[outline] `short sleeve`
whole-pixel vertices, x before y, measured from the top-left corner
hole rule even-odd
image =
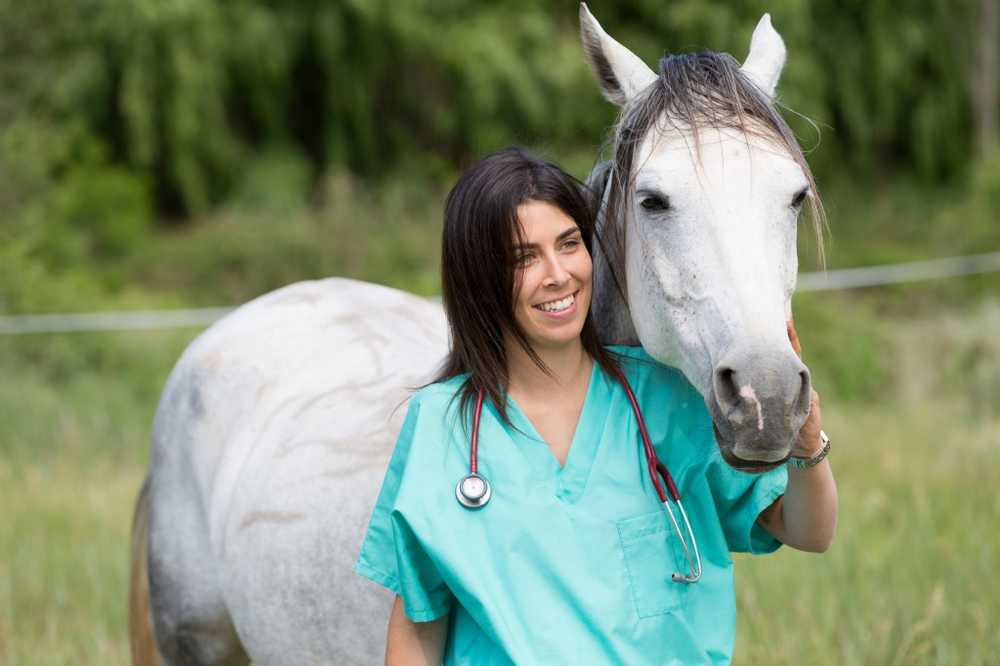
[[[769,553],[778,549],[782,544],[756,522],[759,514],[785,493],[787,485],[787,468],[783,465],[762,474],[753,474],[735,470],[724,461],[716,450],[708,469],[708,480],[720,521],[722,525],[728,547],[731,552],[749,552],[755,554]]]
[[[414,622],[425,622],[439,618],[451,609],[452,595],[435,564],[398,505],[400,490],[406,479],[409,454],[414,441],[419,435],[420,397],[418,393],[412,398],[383,481],[354,570],[359,574],[387,588],[402,598],[406,615]]]

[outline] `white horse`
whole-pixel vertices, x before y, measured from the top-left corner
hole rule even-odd
[[[138,501],[133,529],[130,623],[134,663],[203,664],[372,664],[382,662],[391,595],[351,571],[404,411],[409,389],[427,382],[447,351],[446,321],[438,304],[396,290],[339,278],[293,284],[249,302],[208,329],[187,348],[170,375],[155,417],[150,470]],[[622,107],[613,160],[597,168],[590,181],[604,195],[603,252],[596,258],[594,309],[606,342],[641,342],[655,358],[680,368],[706,399],[725,459],[746,469],[766,469],[784,460],[808,410],[809,375],[792,351],[784,330],[797,273],[796,217],[813,184],[808,166],[771,101],[786,52],[767,15],[759,22],[742,69],[729,57],[710,53],[664,58],[656,73],[607,35],[583,5],[580,22],[584,47],[606,97]]]

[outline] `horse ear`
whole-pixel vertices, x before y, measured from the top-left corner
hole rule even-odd
[[[785,45],[781,37],[771,24],[770,15],[765,13],[760,20],[753,33],[749,53],[740,70],[773,99],[780,75],[786,60],[786,50]]]
[[[590,12],[586,4],[581,2],[579,14],[580,18],[581,40],[589,63],[607,100],[619,106],[623,106],[630,100],[656,80],[657,76],[641,59],[607,34]]]

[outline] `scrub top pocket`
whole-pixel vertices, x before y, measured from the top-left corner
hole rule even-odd
[[[686,562],[674,531],[664,510],[654,512],[616,521],[620,546],[622,550],[632,596],[639,617],[643,618],[656,616],[679,609],[685,599],[687,584],[672,581],[672,573],[686,570]]]

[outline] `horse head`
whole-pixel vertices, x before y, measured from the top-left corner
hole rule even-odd
[[[585,50],[605,97],[622,109],[614,132],[613,159],[597,169],[590,179],[601,193],[600,248],[595,260],[594,312],[606,342],[641,344],[656,359],[679,368],[704,397],[723,458],[735,468],[761,472],[785,461],[810,408],[810,374],[791,348],[786,332],[797,275],[797,220],[804,205],[812,208],[814,224],[821,225],[822,213],[811,172],[792,133],[775,108],[774,93],[785,59],[785,46],[765,13],[753,34],[749,55],[741,66],[729,55],[710,52],[663,57],[656,72],[604,31],[586,7],[580,5],[581,33]]]

